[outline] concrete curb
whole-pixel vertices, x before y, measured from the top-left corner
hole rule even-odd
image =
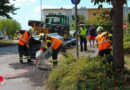
[[[0,47],[4,47],[8,46],[17,45],[17,43],[12,43],[14,44],[4,44],[0,45]]]

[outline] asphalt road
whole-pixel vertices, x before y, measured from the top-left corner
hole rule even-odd
[[[24,64],[20,64],[18,58],[18,56],[17,45],[12,46],[0,47],[0,76],[3,76],[4,78],[4,84],[2,85],[0,85],[0,90],[46,90],[46,88],[44,86],[46,80],[49,72],[50,70],[50,65],[46,64],[47,63],[42,63],[44,67],[40,68],[39,67],[35,68],[33,63],[31,64],[27,64],[26,62],[26,58],[24,61],[25,63]]]
[[[24,63],[25,64],[20,64],[18,58],[18,52],[17,45],[13,45],[13,46],[0,47],[0,76],[3,76],[4,78],[4,85],[0,85],[0,90],[47,90],[45,86],[45,81],[46,81],[51,68],[52,64],[48,63],[48,61],[46,60],[42,61],[40,66],[39,64],[37,68],[35,68],[33,63],[31,64],[27,64],[27,60],[25,58]],[[80,52],[79,50],[79,55],[80,57],[85,55],[92,56],[96,56],[98,51],[96,46],[94,47],[90,47],[88,44],[88,50],[85,52]],[[74,52],[73,55],[76,56],[76,52]],[[60,53],[59,58],[61,55]],[[72,48],[72,47],[69,48],[73,49]],[[49,61],[51,59],[50,57]]]

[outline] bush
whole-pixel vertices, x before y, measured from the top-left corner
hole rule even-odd
[[[52,71],[49,75],[48,82],[47,80],[47,85],[50,90],[111,90],[116,89],[121,90],[119,89],[124,89],[127,84],[126,81],[128,79],[124,80],[124,74],[120,73],[118,74],[113,72],[112,68],[112,64],[104,63],[107,59],[105,58],[111,58],[107,56],[101,59],[100,57],[94,58],[86,57],[82,57],[78,59],[79,58],[73,57],[73,56],[69,54],[69,55],[67,54],[65,58],[62,60],[61,64],[57,66],[58,67],[52,69]]]
[[[124,42],[124,53],[126,54],[130,54],[130,35],[128,36],[127,36],[125,41]]]
[[[107,32],[112,33],[112,24],[102,24],[101,26],[103,27],[104,31],[109,31]],[[89,24],[86,25],[87,29],[91,26]],[[95,25],[96,29],[99,25]]]

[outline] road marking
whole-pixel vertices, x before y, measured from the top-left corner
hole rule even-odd
[[[3,75],[4,79],[18,77],[16,76],[21,75],[29,71],[25,69],[19,69],[19,72],[14,73],[5,75],[4,76]]]

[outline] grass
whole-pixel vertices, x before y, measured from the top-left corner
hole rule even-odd
[[[128,55],[125,55],[125,65],[128,70],[130,70],[130,54],[126,54]]]
[[[52,69],[52,72],[50,72],[49,77],[47,83],[48,89],[51,90],[127,90],[128,86],[128,83],[129,74],[123,73],[125,72],[117,73],[112,71],[111,67],[113,67],[109,64],[105,63],[102,62],[108,57],[104,58],[97,57],[93,58],[87,57],[86,56],[78,58],[69,54],[65,53],[63,56],[65,57],[63,58],[62,56],[62,63],[55,68]],[[127,74],[128,76],[126,76]]]
[[[0,40],[0,46],[1,46],[7,45],[14,44],[16,43],[11,40]]]

